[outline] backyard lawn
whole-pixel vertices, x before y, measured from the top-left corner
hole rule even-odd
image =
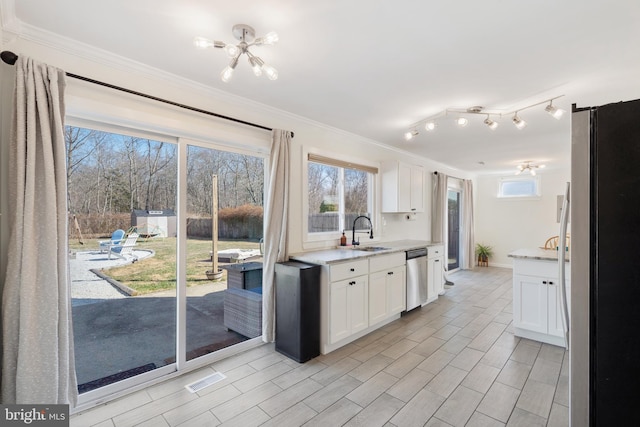
[[[155,251],[155,255],[121,267],[112,268],[104,271],[107,275],[142,294],[151,293],[163,290],[176,289],[176,238],[154,238],[137,242],[136,249],[142,250],[147,249]],[[195,286],[210,282],[204,273],[212,267],[211,259],[209,255],[212,245],[210,239],[187,239],[187,286]],[[218,250],[233,249],[259,249],[259,242],[236,240],[220,240],[218,244]],[[99,248],[98,240],[85,241],[83,245],[69,241],[70,249],[79,251]],[[222,280],[226,280],[226,270],[224,272]]]

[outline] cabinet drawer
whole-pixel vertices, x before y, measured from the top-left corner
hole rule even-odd
[[[428,249],[428,258],[431,259],[440,257],[444,255],[444,246],[442,245],[438,245],[436,246],[429,246]]]
[[[556,261],[542,260],[531,260],[515,258],[513,264],[514,272],[515,274],[524,275],[544,277],[558,277],[559,271],[558,263]],[[565,263],[565,273],[568,280],[570,277],[570,263]]]
[[[360,260],[330,265],[330,280],[333,282],[346,279],[352,277],[368,274],[369,263],[367,259]]]
[[[374,272],[388,270],[392,269],[392,268],[405,265],[406,261],[406,257],[405,252],[400,252],[391,254],[374,256],[369,259],[369,272]]]

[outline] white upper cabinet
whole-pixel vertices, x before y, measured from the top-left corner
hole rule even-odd
[[[381,174],[382,186],[382,212],[424,212],[424,170],[422,166],[417,165],[413,165],[398,161],[382,162]]]

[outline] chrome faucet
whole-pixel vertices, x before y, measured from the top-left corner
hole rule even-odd
[[[361,218],[365,218],[369,221],[370,225],[370,239],[374,239],[373,232],[373,228],[372,223],[369,217],[363,215],[356,217],[353,223],[352,232],[352,245],[360,245],[359,241],[355,241],[355,235],[356,231],[355,229],[357,220]]]

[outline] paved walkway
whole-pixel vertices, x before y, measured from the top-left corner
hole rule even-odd
[[[106,280],[95,274],[91,270],[99,270],[132,263],[135,258],[128,256],[126,260],[112,256],[110,260],[107,253],[101,253],[99,250],[77,251],[74,258],[70,259],[71,293],[73,306],[95,303],[108,299],[126,298],[128,296],[120,291]],[[134,250],[133,253],[138,260],[151,256],[153,256],[153,252],[148,250]]]

